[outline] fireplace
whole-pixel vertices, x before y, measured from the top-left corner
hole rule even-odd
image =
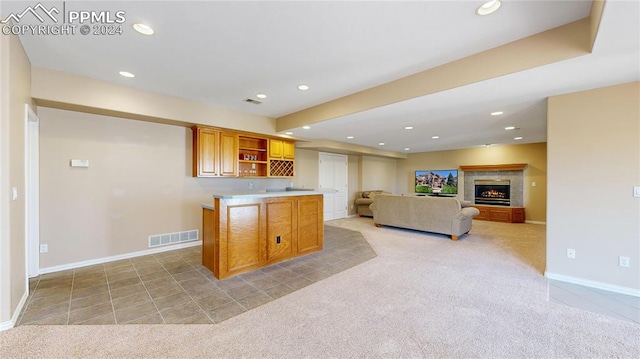
[[[510,198],[510,180],[475,180],[475,204],[497,205],[504,206],[510,206],[511,203]]]

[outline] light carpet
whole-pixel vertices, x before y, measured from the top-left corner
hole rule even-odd
[[[359,357],[414,358],[640,358],[640,325],[548,302],[547,280],[541,275],[544,269],[545,227],[541,225],[501,223],[474,221],[472,232],[454,243],[445,236],[385,227],[377,229],[369,218],[351,218],[327,223],[331,225],[361,231],[379,256],[371,260],[216,325],[48,326],[22,326],[0,333],[0,358],[44,357],[49,358],[258,358],[266,357],[309,358],[346,358]]]

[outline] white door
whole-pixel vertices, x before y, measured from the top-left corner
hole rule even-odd
[[[336,192],[335,191],[334,206],[334,214],[335,218],[347,218],[347,192],[348,170],[347,172],[348,164],[348,159],[346,155],[334,156],[334,184]]]
[[[324,153],[320,153],[319,184],[321,191],[325,192],[324,199],[324,221],[341,218],[346,218],[347,214],[348,162],[348,157],[343,155]]]

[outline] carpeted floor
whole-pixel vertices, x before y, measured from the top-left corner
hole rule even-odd
[[[47,326],[21,326],[0,334],[0,358],[42,357],[57,358],[133,358],[288,357],[348,358],[352,357],[501,358],[640,358],[640,325],[550,302],[547,281],[542,274],[544,267],[544,226],[474,221],[472,232],[455,243],[444,236],[390,228],[376,228],[367,217],[327,222],[331,225],[360,231],[379,256],[366,262],[218,324],[211,325]]]

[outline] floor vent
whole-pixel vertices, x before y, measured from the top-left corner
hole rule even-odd
[[[148,246],[149,248],[167,245],[185,242],[190,241],[194,241],[199,239],[198,230],[190,230],[188,231],[178,232],[163,234],[153,235],[148,237]]]

